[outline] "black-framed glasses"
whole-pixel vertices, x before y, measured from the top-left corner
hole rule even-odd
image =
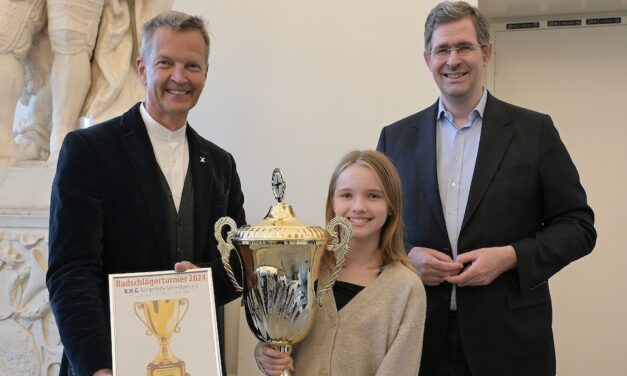
[[[478,44],[474,45],[468,44],[462,44],[455,47],[439,47],[435,49],[430,50],[429,53],[431,56],[440,59],[444,59],[449,57],[454,50],[458,56],[466,56],[478,48],[482,48],[486,46],[485,44]]]

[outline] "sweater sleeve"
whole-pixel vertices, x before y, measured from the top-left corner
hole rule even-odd
[[[407,282],[411,286],[407,297],[407,301],[400,326],[396,336],[379,367],[376,374],[381,376],[388,375],[409,375],[413,376],[417,375],[420,367],[426,309],[426,296],[424,288],[419,278],[412,278],[413,282]]]

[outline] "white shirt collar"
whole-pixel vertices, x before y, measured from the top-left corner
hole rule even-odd
[[[472,124],[477,117],[482,119],[484,112],[487,100],[487,90],[484,86],[482,97],[478,103],[469,115],[470,124]],[[445,116],[453,125],[453,116],[445,107],[442,97],[440,97],[438,103],[438,119]]]
[[[167,128],[156,121],[148,112],[145,107],[143,102],[140,107],[140,112],[143,120],[146,126],[148,132],[151,137],[155,137],[162,141],[173,141],[178,142],[182,141],[185,137],[186,133],[187,122],[180,128],[173,132]]]

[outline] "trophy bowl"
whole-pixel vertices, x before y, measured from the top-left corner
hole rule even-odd
[[[315,318],[316,310],[320,308],[319,297],[332,287],[339,274],[344,263],[352,230],[351,224],[347,219],[340,217],[333,218],[327,225],[327,229],[305,224],[296,217],[291,206],[283,203],[286,185],[281,172],[278,168],[273,171],[272,180],[272,189],[277,202],[262,221],[252,226],[243,226],[238,229],[236,223],[230,217],[223,217],[215,223],[215,233],[226,274],[238,291],[242,291],[246,317],[250,329],[257,339],[284,353],[291,354],[293,344],[299,342],[308,334]],[[335,268],[326,287],[316,286],[323,256],[326,251],[335,253]],[[229,256],[232,250],[237,250],[243,269],[245,284],[240,286],[233,273],[229,260]],[[292,373],[285,370],[282,375],[288,376]]]

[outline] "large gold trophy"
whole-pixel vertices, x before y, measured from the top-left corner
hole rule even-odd
[[[308,334],[315,317],[316,309],[319,305],[319,296],[332,287],[340,272],[345,259],[352,230],[351,224],[347,219],[339,217],[333,218],[327,226],[327,231],[319,227],[306,225],[295,217],[292,207],[284,203],[285,183],[280,169],[274,169],[272,179],[272,189],[278,203],[271,207],[265,218],[258,224],[237,229],[235,222],[229,217],[222,217],[215,225],[215,234],[226,272],[236,289],[243,292],[243,300],[248,324],[252,332],[258,339],[287,354],[291,354],[293,344],[299,342]],[[318,278],[322,256],[326,249],[335,255],[335,269],[328,284],[324,286],[318,286],[317,296],[314,290],[314,284]],[[236,280],[229,262],[230,252],[237,248],[245,275],[245,287],[240,286]],[[288,376],[292,373],[286,370],[281,375]],[[338,231],[343,234],[339,241]]]
[[[186,371],[185,363],[172,354],[169,348],[170,337],[175,332],[180,332],[179,324],[189,308],[189,301],[185,298],[176,299],[159,300],[140,302],[135,303],[134,308],[135,313],[139,319],[147,328],[147,335],[155,335],[159,344],[159,352],[156,358],[152,362],[147,365],[147,376],[190,376]],[[144,320],[137,311],[143,311]],[[181,307],[185,308],[181,314]]]

